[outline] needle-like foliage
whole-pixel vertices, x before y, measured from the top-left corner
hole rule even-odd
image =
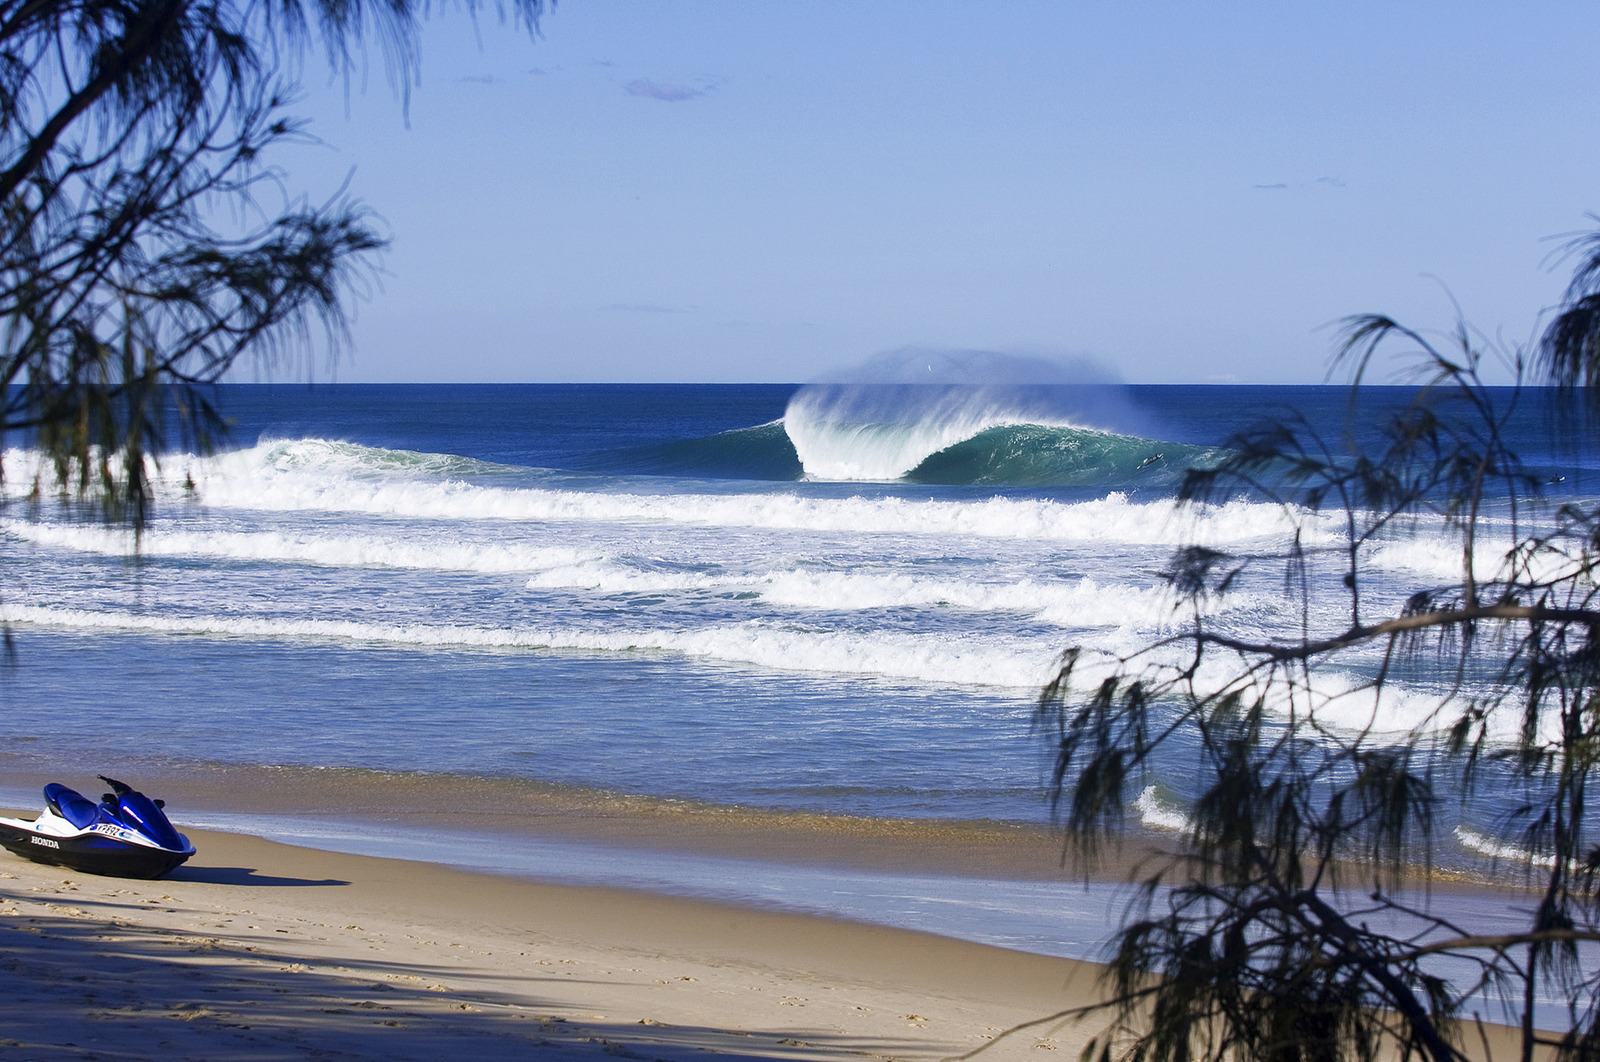
[[[1238,558],[1201,546],[1179,550],[1166,573],[1180,617],[1173,631],[1135,654],[1105,661],[1072,649],[1040,699],[1039,719],[1055,749],[1054,797],[1079,854],[1092,858],[1121,833],[1128,808],[1162,765],[1182,764],[1192,785],[1182,841],[1151,861],[1107,955],[1111,1023],[1085,1058],[1145,1062],[1363,1062],[1387,1056],[1450,1062],[1491,1052],[1483,1021],[1511,1024],[1518,1058],[1600,1059],[1600,850],[1586,795],[1600,768],[1600,505],[1542,506],[1541,481],[1507,444],[1507,425],[1523,414],[1524,389],[1485,387],[1478,373],[1489,344],[1462,324],[1442,340],[1374,315],[1347,320],[1338,357],[1355,372],[1352,417],[1371,406],[1355,400],[1376,357],[1400,352],[1416,371],[1414,398],[1330,441],[1293,416],[1240,433],[1217,466],[1189,473],[1180,501],[1191,508],[1244,496],[1280,502],[1294,529],[1280,548]],[[1528,888],[1522,924],[1486,930],[1441,915],[1426,886],[1446,808],[1492,780],[1504,803],[1499,825],[1522,852]],[[1595,239],[1536,363],[1559,384],[1600,387],[1595,361],[1600,238]],[[1373,554],[1420,526],[1449,544],[1456,577],[1395,595]],[[1215,605],[1267,564],[1283,567],[1276,633],[1252,634]],[[1521,353],[1496,351],[1522,379]],[[1427,676],[1427,703],[1419,710],[1417,675]],[[1397,694],[1409,698],[1405,720],[1391,707]]]
[[[336,73],[349,73],[373,41],[396,85],[405,92],[416,75],[418,22],[430,12],[426,0],[0,0],[0,385],[0,441],[20,435],[49,455],[34,487],[90,495],[111,513],[141,523],[148,500],[147,461],[165,440],[206,446],[223,426],[206,393],[240,358],[305,360],[316,339],[331,348],[344,338],[349,301],[369,281],[385,242],[368,211],[348,197],[317,205],[286,192],[285,176],[268,163],[273,147],[304,135],[284,107],[306,49],[319,44]],[[506,14],[533,32],[544,0],[510,0]],[[478,0],[461,0],[460,7],[475,15]]]

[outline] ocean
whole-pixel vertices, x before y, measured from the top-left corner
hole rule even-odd
[[[1127,654],[1182,622],[1159,574],[1175,547],[1192,541],[1234,553],[1280,548],[1290,524],[1274,502],[1242,496],[1189,512],[1172,502],[1185,467],[1215,459],[1223,438],[1265,416],[1300,415],[1334,439],[1371,441],[1371,411],[1409,398],[1403,388],[1370,388],[1353,420],[1345,387],[1140,386],[858,387],[738,385],[224,385],[217,397],[234,424],[229,446],[207,457],[176,449],[163,456],[152,519],[140,538],[57,504],[25,499],[39,457],[22,445],[7,451],[0,604],[17,656],[0,677],[6,737],[0,779],[53,773],[85,787],[93,776],[355,771],[379,792],[389,779],[552,787],[560,792],[833,817],[1047,826],[1049,751],[1032,724],[1037,697],[1066,647]],[[1451,578],[1459,559],[1441,527],[1424,520],[1400,528],[1372,551],[1374,609]],[[1560,429],[1550,396],[1531,392],[1515,425],[1516,443],[1556,506],[1595,487],[1593,458]],[[1266,567],[1219,607],[1238,631],[1264,637],[1299,629],[1276,568]],[[251,820],[255,828],[392,853],[403,842],[351,827],[329,806],[314,825]],[[1133,810],[1153,830],[1181,819],[1186,772],[1179,757]],[[1431,668],[1402,676],[1389,710],[1397,730],[1446,686]],[[1488,816],[1465,806],[1455,841],[1463,855],[1494,844]],[[1361,680],[1359,655],[1323,677],[1332,687]],[[227,823],[227,807],[191,809],[200,822]],[[1334,542],[1335,527],[1312,523],[1308,543]]]

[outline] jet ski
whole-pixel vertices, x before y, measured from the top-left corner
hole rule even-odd
[[[150,798],[115,779],[99,776],[111,788],[98,805],[64,785],[55,782],[44,786],[45,810],[34,820],[0,817],[0,846],[33,861],[101,875],[151,879],[171,871],[193,856],[196,848],[174,828],[162,810],[164,802]]]

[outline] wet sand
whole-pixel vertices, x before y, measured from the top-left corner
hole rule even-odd
[[[245,835],[190,831],[200,853],[170,878],[149,883],[98,877],[37,865],[0,852],[0,934],[10,987],[0,1003],[0,1055],[33,1059],[382,1059],[643,1058],[935,1059],[971,1051],[1005,1030],[1092,998],[1095,967],[907,931],[604,888],[549,885],[434,865],[297,848]],[[1039,1058],[1041,1050],[1077,1053],[1096,1025],[1047,1023],[999,1041],[983,1058]]]
[[[894,873],[946,874],[1025,881],[1077,881],[1082,871],[1065,859],[1062,833],[1043,825],[936,819],[894,819],[750,808],[627,794],[516,779],[361,769],[136,763],[101,769],[119,772],[144,792],[165,798],[181,828],[185,813],[215,812],[397,828],[445,829],[482,836],[533,837],[658,852]],[[20,798],[35,795],[46,782],[61,781],[93,796],[100,784],[80,770],[14,753],[0,756],[0,780]],[[1148,850],[1133,844],[1093,871],[1102,880],[1124,881]]]
[[[663,852],[875,870],[1043,881],[1075,879],[1080,872],[1062,861],[1061,836],[1045,828],[1002,824],[867,819],[722,807],[492,779],[295,768],[160,771],[143,764],[128,776],[161,797],[200,853],[169,879],[141,883],[42,867],[0,851],[0,948],[13,989],[0,1004],[0,1056],[34,1059],[342,1059],[616,1057],[682,1060],[724,1055],[747,1058],[946,1058],[981,1048],[1003,1032],[1094,1000],[1097,966],[908,930],[602,886],[554,884],[424,862],[345,854],[191,827],[185,808],[404,827],[455,827],[485,838],[535,835]],[[1044,1023],[1007,1036],[980,1056],[998,1060],[1080,1049],[1102,1023]],[[1122,881],[1142,853],[1132,847],[1097,875]],[[8,787],[31,787],[39,781],[27,771],[7,770]],[[89,781],[52,769],[69,784]]]

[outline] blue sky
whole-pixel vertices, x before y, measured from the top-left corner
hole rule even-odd
[[[561,0],[534,41],[489,17],[436,16],[423,33],[421,78],[405,114],[377,63],[350,93],[312,69],[298,108],[325,144],[280,155],[292,186],[320,199],[344,182],[383,218],[393,240],[381,289],[359,306],[353,345],[335,369],[339,381],[804,381],[905,345],[1091,358],[1128,382],[1321,382],[1335,318],[1375,310],[1428,326],[1451,323],[1450,293],[1485,331],[1522,342],[1565,283],[1549,237],[1581,229],[1600,204],[1600,92],[1591,62],[1600,16],[1593,4],[1153,3],[669,0]]]

